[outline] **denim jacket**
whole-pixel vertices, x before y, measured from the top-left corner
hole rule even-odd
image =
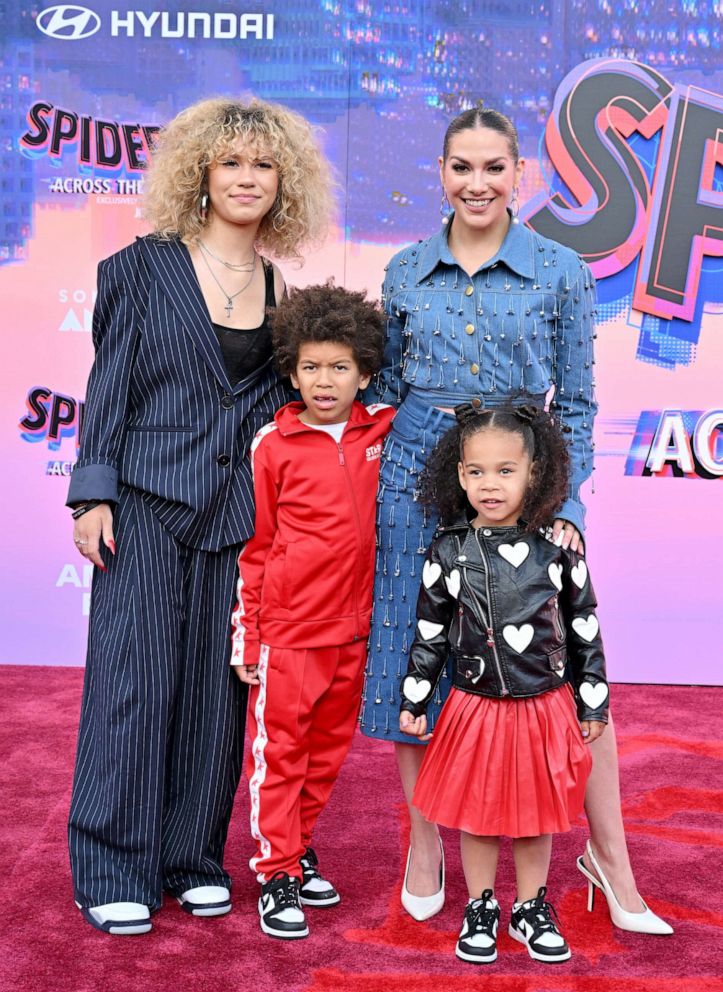
[[[593,351],[595,303],[595,282],[589,268],[575,252],[526,228],[513,221],[498,253],[470,276],[454,260],[447,241],[450,224],[428,239],[409,246],[395,254],[388,265],[382,289],[382,303],[388,317],[384,363],[376,385],[381,401],[399,406],[410,389],[442,408],[479,397],[486,405],[499,404],[508,396],[531,395],[541,402],[551,386],[555,385],[554,407],[570,432],[571,478],[570,493],[558,515],[583,530],[585,509],[580,500],[580,487],[593,470],[592,426],[597,407],[594,396]]]

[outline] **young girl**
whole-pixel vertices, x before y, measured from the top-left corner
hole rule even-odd
[[[417,607],[417,629],[402,690],[400,729],[406,733],[427,739],[426,711],[451,650],[453,658],[453,687],[440,715],[412,800],[427,820],[460,829],[463,867],[470,897],[456,949],[459,958],[478,964],[494,962],[500,910],[493,892],[501,834],[512,837],[518,888],[508,932],[538,961],[566,961],[571,954],[545,896],[553,832],[566,831],[581,810],[591,762],[585,745],[602,734],[607,719],[608,689],[594,596],[585,559],[545,537],[545,528],[568,493],[568,453],[558,425],[550,415],[529,405],[478,410],[468,403],[455,409],[458,424],[441,439],[422,478],[421,499],[440,511],[440,525],[424,565]]]

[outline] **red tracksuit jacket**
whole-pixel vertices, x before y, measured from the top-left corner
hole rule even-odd
[[[255,665],[259,659],[260,642],[273,647],[295,648],[337,646],[367,637],[370,625],[375,557],[375,512],[381,450],[396,410],[389,406],[354,403],[340,445],[326,432],[315,430],[297,419],[305,405],[296,401],[281,408],[271,423],[258,432],[251,448],[256,508],[255,534],[245,545],[238,560],[237,604],[232,616],[232,664]]]

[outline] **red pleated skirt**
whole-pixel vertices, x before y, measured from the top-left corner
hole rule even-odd
[[[429,821],[482,836],[530,837],[567,831],[582,809],[592,759],[581,735],[571,685],[566,685],[538,696],[522,699],[484,697],[452,689],[440,715],[422,765],[412,802]]]

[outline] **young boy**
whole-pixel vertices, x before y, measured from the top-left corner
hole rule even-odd
[[[251,800],[251,828],[258,847],[250,863],[262,885],[259,909],[261,930],[283,940],[306,937],[309,931],[301,905],[328,907],[341,901],[333,885],[321,876],[311,842],[313,826],[325,805],[352,740],[360,701],[370,621],[375,550],[375,512],[380,455],[394,412],[388,405],[363,406],[355,397],[381,365],[383,349],[383,315],[363,295],[328,284],[292,292],[273,314],[273,339],[278,366],[300,392],[303,401],[288,403],[257,435],[251,447],[256,505],[256,532],[240,554],[231,662],[242,680],[250,685],[249,731],[253,744],[247,763]]]

